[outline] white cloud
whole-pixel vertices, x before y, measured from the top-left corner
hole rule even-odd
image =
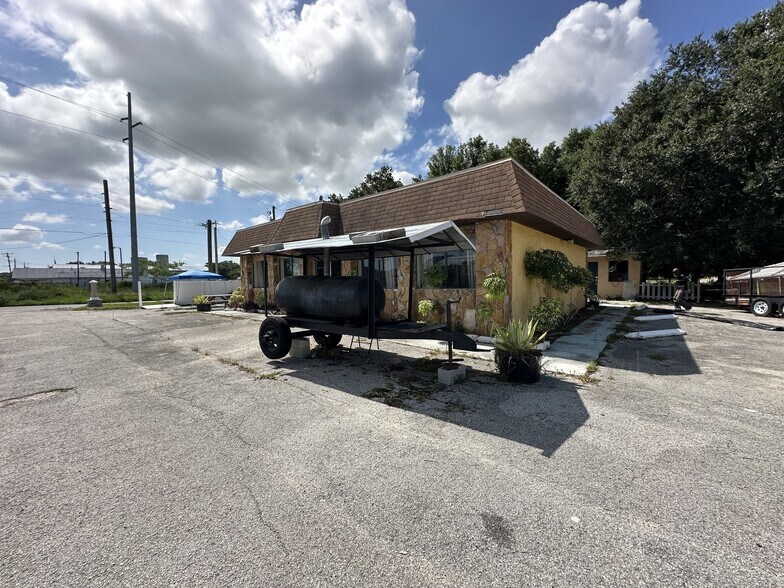
[[[32,247],[35,249],[61,250],[67,249],[59,244],[54,243],[50,243],[45,241],[42,241]]]
[[[12,246],[28,246],[42,242],[44,235],[44,231],[36,226],[20,224],[16,223],[12,229],[0,229],[0,243]]]
[[[265,214],[261,214],[250,219],[253,226],[269,222],[269,217]]]
[[[116,119],[125,114],[125,91],[133,92],[135,119],[145,123],[134,132],[135,145],[210,178],[216,177],[212,161],[197,162],[147,135],[168,141],[150,129],[161,131],[247,177],[224,175],[226,185],[247,194],[283,193],[294,203],[318,193],[347,192],[371,167],[376,157],[399,146],[410,133],[407,122],[423,105],[414,64],[420,52],[414,47],[415,19],[402,0],[318,0],[299,9],[296,0],[224,0],[107,2],[103,0],[9,0],[0,7],[0,27],[7,36],[62,60],[81,82],[40,88],[112,114],[109,118],[25,89],[13,97],[0,82],[0,108],[110,137],[118,141],[102,140],[6,115],[0,121],[0,167],[74,183],[95,183],[106,177],[111,187],[127,184],[126,149],[120,141],[128,132]],[[139,190],[158,200],[207,202],[215,192],[215,184],[138,151]],[[101,173],[110,168],[115,175]]]
[[[220,230],[227,231],[235,231],[245,227],[244,223],[243,223],[238,220],[233,220],[228,222],[224,221],[220,222],[219,225]]]
[[[444,106],[451,118],[450,134],[461,142],[480,133],[485,139],[502,144],[514,136],[525,137],[535,146],[540,147],[551,141],[560,141],[571,128],[596,123],[609,115],[613,107],[621,103],[635,84],[651,72],[657,61],[657,31],[648,20],[639,17],[640,0],[628,0],[617,8],[610,8],[606,3],[588,2],[574,9],[558,23],[556,30],[539,44],[534,51],[518,61],[506,75],[495,76],[475,73],[461,83]]]
[[[43,223],[44,224],[58,224],[65,223],[68,217],[64,214],[55,214],[51,215],[45,212],[35,212],[33,213],[27,213],[22,219],[22,221]]]

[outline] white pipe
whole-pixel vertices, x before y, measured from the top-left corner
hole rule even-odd
[[[142,299],[142,283],[140,279],[138,282],[138,292],[139,308],[143,308]]]

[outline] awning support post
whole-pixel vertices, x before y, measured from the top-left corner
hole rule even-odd
[[[265,317],[268,316],[268,302],[267,298],[268,280],[268,258],[266,254],[264,256],[263,266],[264,278],[263,276],[264,294],[264,311]]]
[[[375,313],[375,290],[374,286],[375,282],[375,247],[371,244],[368,248],[368,321],[367,338],[372,341],[376,336]]]
[[[413,250],[410,253],[410,258],[408,294],[408,322],[414,322],[413,311],[413,284],[415,268],[415,254]]]

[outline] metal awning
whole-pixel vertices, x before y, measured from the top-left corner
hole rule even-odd
[[[319,238],[282,243],[257,245],[239,253],[240,255],[253,254],[264,254],[286,256],[306,256],[319,259],[323,257],[325,249],[329,250],[330,258],[340,260],[365,259],[371,245],[375,252],[375,257],[388,257],[454,251],[475,251],[476,247],[451,220],[442,222],[390,229],[352,233],[328,238]]]

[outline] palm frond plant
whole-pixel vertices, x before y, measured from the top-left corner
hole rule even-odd
[[[207,296],[203,294],[199,294],[193,298],[193,303],[196,307],[197,311],[207,311],[211,310],[211,305]]]
[[[529,320],[525,322],[519,319],[511,319],[505,327],[496,325],[494,329],[496,360],[500,373],[510,381],[533,383],[539,380],[541,372],[541,351],[537,349],[537,345],[543,341],[546,336],[547,332],[537,335],[538,322]]]

